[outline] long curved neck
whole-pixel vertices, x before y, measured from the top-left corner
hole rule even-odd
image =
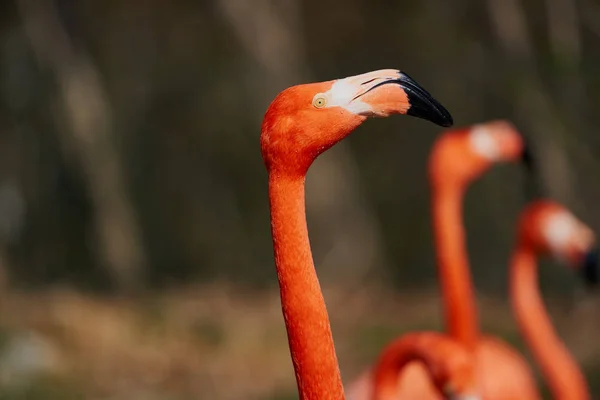
[[[465,235],[462,219],[462,211],[463,189],[454,187],[434,187],[432,189],[433,194],[432,205],[433,223],[436,253],[436,260],[445,310],[446,327],[450,335],[468,348],[474,348],[479,334],[477,313],[474,301],[473,286],[470,275]]]
[[[525,245],[519,245],[513,254],[511,262],[510,285],[512,304],[519,327],[555,398],[561,400],[578,400],[589,399],[589,394],[585,380],[577,364],[555,332],[540,295],[537,282],[537,264],[534,252]]]
[[[389,344],[384,350],[373,370],[374,384],[371,400],[396,400],[398,396],[398,378],[406,365],[414,361],[421,361],[425,366],[427,371],[430,372],[430,367],[435,366],[441,362],[436,356],[434,347],[432,341],[428,340],[421,334],[406,334]]]
[[[269,177],[269,191],[272,233],[276,266],[279,283],[283,314],[287,331],[290,350],[301,400],[344,400],[344,392],[326,307],[314,266],[309,241],[305,211],[304,177],[291,177],[271,173]]]

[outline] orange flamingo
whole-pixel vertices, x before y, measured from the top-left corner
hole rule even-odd
[[[475,369],[471,353],[455,341],[446,335],[435,332],[413,332],[402,336],[388,344],[384,349],[373,369],[373,374],[375,383],[373,391],[364,397],[373,400],[422,399],[423,392],[399,395],[397,386],[398,376],[409,363],[419,362],[424,368],[432,385],[432,390],[437,398],[452,400],[473,400],[478,399]],[[353,400],[349,394],[348,399]]]
[[[522,212],[518,223],[517,242],[511,259],[510,276],[510,286],[513,311],[516,315],[519,328],[543,373],[555,398],[561,400],[589,400],[590,396],[583,374],[575,361],[557,335],[546,312],[536,283],[537,277],[536,257],[550,254],[565,261],[581,274],[588,284],[597,285],[600,280],[600,271],[598,263],[598,249],[594,233],[571,213],[558,203],[545,200],[531,202]],[[424,398],[421,393],[426,393],[427,399],[434,395],[434,389],[430,388],[402,397],[398,377],[402,372],[402,367],[412,360],[404,356],[403,349],[396,341],[384,349],[378,362],[373,369],[372,377],[364,375],[360,390],[350,391],[349,399],[381,400],[407,398]],[[463,346],[455,350],[457,359],[461,360],[460,351],[466,352]],[[443,387],[435,377],[431,377],[437,388]],[[442,363],[449,360],[449,355],[443,360],[436,361]],[[422,375],[414,375],[418,379],[422,379]],[[467,357],[473,354],[467,351]],[[530,399],[524,395],[521,399]],[[451,345],[457,343],[450,340]],[[436,348],[432,344],[427,347]],[[442,392],[441,396],[448,394]]]
[[[483,398],[492,400],[541,399],[532,373],[523,357],[504,342],[497,338],[480,335],[475,307],[465,242],[465,235],[461,217],[462,199],[470,182],[480,176],[496,162],[523,160],[529,163],[531,159],[521,136],[509,122],[500,120],[445,132],[435,142],[429,160],[429,176],[432,188],[432,206],[437,263],[445,309],[446,325],[449,335],[474,352],[478,373],[478,380]],[[418,365],[408,367],[399,378],[398,389],[399,399],[407,391],[422,390],[422,396],[429,398],[439,398],[433,393],[424,369]],[[367,369],[348,389],[349,393],[356,393],[356,399],[365,399],[374,382],[372,373]]]
[[[450,113],[415,81],[400,71],[387,69],[331,81],[293,86],[279,93],[269,107],[263,120],[260,139],[262,155],[269,175],[269,194],[272,238],[283,313],[300,400],[340,400],[345,398],[327,312],[312,258],[306,222],[304,183],[307,170],[317,156],[344,138],[369,117],[385,117],[392,114],[405,114],[426,119],[441,126],[450,126],[453,122]]]
[[[462,201],[469,184],[484,173],[496,162],[521,160],[530,161],[530,157],[522,137],[512,124],[501,119],[484,124],[475,125],[469,128],[450,131],[441,136],[434,145],[429,160],[429,175],[432,191],[432,208],[437,264],[445,310],[446,325],[449,335],[475,352],[482,394],[485,398],[490,400],[537,399],[541,398],[532,372],[524,358],[506,343],[498,338],[480,334],[469,267],[464,228],[462,221]]]
[[[585,379],[579,367],[557,335],[543,304],[537,284],[537,268],[536,257],[550,254],[565,261],[582,274],[589,283],[597,284],[599,275],[598,262],[598,252],[594,233],[571,213],[558,203],[545,200],[538,200],[529,204],[520,215],[518,226],[517,242],[511,258],[510,277],[510,285],[512,306],[521,332],[555,398],[561,400],[588,400],[590,396]]]

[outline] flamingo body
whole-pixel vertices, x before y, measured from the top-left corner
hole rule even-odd
[[[528,365],[522,356],[502,340],[491,336],[482,336],[476,347],[474,358],[478,387],[486,400],[485,393],[496,393],[492,398],[500,400],[526,400],[539,399],[535,381]],[[431,381],[425,367],[421,363],[414,362],[409,365],[398,375],[396,400],[443,400]],[[346,389],[348,400],[371,400],[374,388],[374,381],[371,367],[359,375]]]
[[[418,362],[410,362],[398,376],[396,387],[396,394],[395,398],[399,400],[419,399],[428,400],[444,400],[432,383],[425,366]],[[372,368],[366,370],[357,378],[349,384],[345,390],[348,400],[371,400],[374,392],[374,378]]]
[[[348,391],[348,400],[355,400],[363,399],[368,400],[427,400],[431,399],[440,400],[478,399],[476,368],[472,355],[465,347],[447,335],[436,332],[412,332],[401,336],[388,344],[382,351],[377,361],[371,370],[366,372]]]
[[[524,357],[508,344],[497,337],[483,335],[477,344],[475,357],[480,387],[485,398],[501,400],[529,400],[540,399],[540,395],[531,369]]]

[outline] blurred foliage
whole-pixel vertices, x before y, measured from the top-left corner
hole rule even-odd
[[[183,2],[143,7],[123,2],[95,3],[57,2],[59,15],[73,47],[89,55],[106,92],[113,128],[105,134],[118,145],[135,221],[139,224],[147,263],[143,269],[148,283],[162,286],[182,280],[223,278],[247,283],[274,282],[264,172],[257,144],[261,114],[277,91],[302,79],[328,79],[382,67],[399,67],[411,73],[451,110],[458,126],[499,117],[510,118],[532,135],[543,156],[545,147],[553,147],[565,164],[548,159],[542,164],[558,180],[568,175],[569,182],[547,183],[555,196],[593,223],[600,219],[592,207],[597,191],[591,183],[598,176],[593,104],[600,91],[595,83],[597,37],[582,23],[577,28],[578,63],[565,67],[559,53],[553,55],[546,18],[544,2],[527,2],[520,11],[527,20],[528,35],[505,45],[494,33],[485,2],[463,1],[450,5],[432,0],[422,3],[398,3],[399,13],[361,1],[349,1],[341,11],[335,2],[297,2],[303,13],[286,17],[284,11],[271,10],[272,18],[297,20],[301,28],[271,35],[295,35],[303,71],[283,82],[268,84],[270,69],[285,69],[268,58],[256,58],[236,36],[235,24],[217,2]],[[20,13],[9,8],[3,31],[3,182],[18,193],[24,213],[6,246],[14,281],[21,283],[69,282],[104,287],[110,282],[110,264],[104,266],[95,226],[93,190],[85,182],[91,174],[74,159],[60,130],[70,130],[56,90],[56,72],[35,60],[22,27]],[[380,250],[389,271],[402,285],[431,283],[434,278],[424,162],[438,128],[406,117],[368,123],[349,139],[350,162],[358,166],[352,195],[360,197],[374,225],[382,232]],[[516,166],[500,166],[472,186],[465,203],[465,216],[476,279],[485,290],[505,290],[502,278],[516,213],[523,203]],[[522,122],[526,112],[518,109],[522,92],[531,91],[548,102],[549,119],[559,121],[554,131],[536,130],[538,115],[532,112],[532,121]],[[315,231],[315,259],[323,259],[331,251],[332,241]],[[531,54],[521,54],[520,42],[532,44]],[[572,79],[584,84],[581,90],[570,93]],[[564,102],[567,93],[579,106],[574,109]],[[539,87],[523,88],[529,81],[541,81]],[[320,172],[318,161],[308,180]],[[331,261],[323,268],[344,268]],[[362,268],[382,271],[375,263]],[[400,265],[420,265],[420,268],[396,268]]]
[[[525,20],[526,36],[504,43],[501,33],[494,32],[493,0],[446,3],[436,0],[419,3],[397,3],[398,12],[366,1],[348,1],[341,10],[335,2],[286,1],[302,12],[291,16],[276,8],[264,11],[266,0],[256,6],[256,16],[248,16],[248,25],[267,17],[293,20],[299,28],[271,34],[297,37],[287,40],[298,45],[298,67],[277,59],[278,43],[271,43],[274,54],[252,53],[237,35],[236,23],[223,8],[241,6],[232,0],[141,5],[117,1],[78,3],[64,0],[56,2],[58,22],[68,37],[50,38],[59,50],[63,39],[73,48],[72,62],[86,54],[106,96],[106,117],[112,121],[110,131],[99,133],[115,143],[126,185],[121,197],[132,204],[133,220],[139,229],[146,261],[140,280],[161,286],[192,279],[206,281],[217,278],[249,283],[274,282],[266,192],[266,176],[258,148],[259,123],[269,102],[279,90],[302,80],[323,80],[383,67],[398,67],[411,73],[453,112],[457,127],[498,117],[513,119],[532,140],[539,153],[550,193],[593,224],[600,220],[595,204],[598,167],[594,106],[600,94],[597,78],[598,36],[577,17],[574,36],[577,57],[565,60],[563,52],[553,54],[552,31],[544,11],[552,1],[512,2]],[[103,169],[102,161],[89,167],[72,154],[78,150],[70,141],[69,112],[87,112],[61,105],[56,66],[38,61],[22,24],[27,7],[12,7],[7,2],[2,33],[2,184],[17,200],[0,202],[1,218],[15,220],[3,240],[12,280],[20,284],[74,283],[103,288],[112,280],[110,269],[121,266],[105,264],[99,247],[96,214],[106,194],[94,192],[91,168]],[[347,141],[350,156],[342,160],[342,173],[357,164],[356,175],[318,178],[322,161],[318,160],[308,179],[341,179],[340,185],[353,184],[352,195],[360,198],[370,220],[380,233],[383,264],[362,267],[394,275],[399,285],[432,284],[434,276],[425,163],[427,154],[438,128],[421,120],[395,118],[368,123]],[[524,200],[517,166],[499,166],[472,186],[466,199],[465,216],[475,277],[484,290],[501,290],[516,215]],[[314,229],[315,259],[327,258],[335,241]],[[300,71],[283,82],[269,83],[270,70],[285,70],[284,66]],[[519,107],[530,91],[543,105],[531,104],[531,120],[523,121],[529,112]],[[329,273],[326,268],[344,269],[332,261],[325,264],[323,276],[344,279],[344,273]],[[538,122],[540,107],[556,127],[546,131],[547,122]],[[309,205],[309,222],[313,225],[327,224],[315,219]],[[564,286],[562,277],[554,280],[554,290]],[[321,157],[337,162],[335,151]],[[255,47],[270,44],[249,40]],[[16,207],[22,210],[18,219],[13,215]],[[92,96],[84,86],[82,98]]]
[[[73,385],[56,378],[40,376],[32,381],[28,381],[24,383],[12,385],[8,387],[0,389],[0,398],[8,400],[77,400],[86,398],[81,391],[77,389]]]

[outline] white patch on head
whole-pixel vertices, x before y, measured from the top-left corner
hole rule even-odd
[[[489,128],[483,125],[475,125],[470,131],[469,136],[469,140],[471,148],[475,153],[491,161],[495,161],[501,158],[501,154],[500,149]]]
[[[549,249],[557,258],[564,258],[564,255],[570,240],[576,232],[577,226],[577,221],[569,212],[563,212],[550,216],[543,226],[542,234],[547,241]]]
[[[457,395],[451,398],[454,400],[481,400],[481,397],[477,395],[472,395]]]
[[[356,89],[356,85],[352,83],[346,78],[337,80],[326,94],[328,98],[328,107],[340,107],[358,115],[366,115],[372,113],[372,107],[359,99],[352,101],[352,100],[357,94]]]

